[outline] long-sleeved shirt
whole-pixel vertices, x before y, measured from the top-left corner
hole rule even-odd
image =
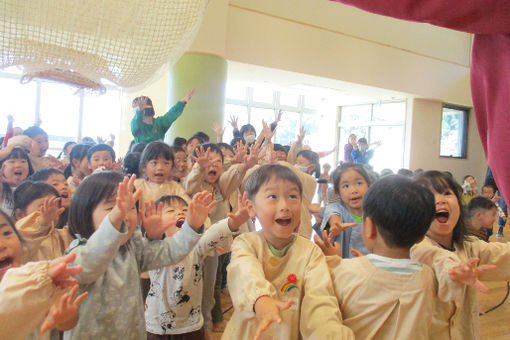
[[[136,230],[126,245],[120,246],[127,233],[126,226],[122,226],[120,231],[114,228],[107,215],[99,227],[88,240],[76,239],[70,245],[69,250],[77,255],[74,263],[83,267],[83,271],[76,276],[80,287],[80,293],[85,291],[89,293],[88,297],[83,301],[79,309],[80,316],[77,326],[63,335],[65,339],[77,339],[81,340],[94,339],[116,339],[135,340],[146,339],[144,314],[144,310],[139,277],[141,272],[148,271],[177,263],[185,257],[198,241],[200,234],[196,232],[185,222],[181,230],[173,237],[158,241],[150,241],[142,237],[140,230]]]
[[[317,246],[304,238],[297,236],[294,242],[282,257],[274,256],[261,231],[242,234],[233,241],[231,262],[228,267],[227,280],[234,307],[234,311],[221,340],[252,340],[258,325],[254,310],[254,304],[258,298],[265,295],[280,301],[294,300],[293,306],[281,313],[282,324],[271,324],[263,334],[279,340],[317,339],[326,340],[354,339],[352,331],[342,324],[342,318],[334,292],[325,257]]]
[[[137,109],[135,115],[131,121],[131,131],[134,137],[135,143],[147,143],[163,139],[165,134],[172,124],[182,113],[187,102],[180,101],[170,108],[168,112],[162,116],[154,118],[152,124],[143,123],[143,113]]]

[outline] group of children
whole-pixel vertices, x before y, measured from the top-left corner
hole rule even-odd
[[[115,153],[109,144],[73,144],[68,154],[68,165],[63,172],[52,165],[33,169],[31,158],[39,157],[39,164],[56,165],[54,159],[46,160],[47,134],[31,137],[33,144],[46,141],[37,151],[14,143],[0,151],[2,178],[0,225],[0,338],[15,339],[57,337],[62,330],[66,339],[211,339],[211,332],[222,320],[220,293],[224,264],[231,250],[226,280],[235,310],[221,339],[408,339],[412,337],[440,339],[479,339],[476,290],[486,290],[478,280],[508,280],[510,248],[505,243],[487,243],[469,235],[468,225],[477,228],[490,222],[479,206],[470,211],[468,224],[461,201],[462,189],[448,174],[427,170],[412,180],[398,175],[374,180],[361,164],[344,163],[331,173],[335,199],[319,214],[312,203],[320,173],[319,154],[303,147],[304,129],[290,149],[271,142],[276,124],[265,125],[257,138],[253,126],[242,126],[231,144],[210,142],[204,133],[197,133],[187,140],[178,137],[172,147],[160,141],[133,145],[122,164],[115,162]],[[319,237],[311,243],[312,225]],[[254,220],[261,224],[261,231],[255,231]]]

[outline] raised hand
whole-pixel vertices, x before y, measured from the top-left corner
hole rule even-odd
[[[186,103],[189,102],[194,95],[196,90],[195,88],[192,88],[188,90],[188,93],[186,97],[185,95],[185,97],[181,99],[181,101]]]
[[[78,290],[78,285],[74,285],[71,290],[60,297],[53,303],[48,314],[42,324],[40,328],[41,333],[44,333],[55,328],[56,328],[62,331],[71,329],[75,326],[78,319],[78,310],[81,303],[88,295],[88,291],[75,298],[75,296]]]
[[[148,239],[153,240],[157,240],[161,239],[165,231],[168,227],[168,225],[165,225],[162,220],[163,202],[160,202],[156,208],[155,202],[153,200],[145,203],[145,214],[140,210],[140,214],[145,231]]]
[[[57,219],[60,214],[64,212],[65,208],[60,207],[61,198],[53,196],[54,197],[49,197],[44,200],[43,204],[40,209],[41,214],[39,218],[39,223],[43,226],[47,226]]]
[[[234,157],[232,161],[233,164],[242,163],[243,163],[246,157],[248,151],[248,147],[247,143],[243,143],[242,141],[238,141],[234,147],[233,146],[234,152]]]
[[[210,164],[209,157],[209,153],[210,149],[206,150],[205,152],[203,146],[202,146],[195,148],[196,156],[190,155],[191,158],[198,164],[201,169],[206,169]]]
[[[72,276],[79,274],[82,270],[82,266],[75,266],[71,267],[67,266],[74,261],[76,257],[76,253],[70,253],[70,254],[56,258],[49,263],[47,273],[48,275],[56,286],[63,288],[69,287],[74,285],[78,282]]]
[[[234,116],[231,116],[229,122],[233,128],[235,130],[239,130],[238,127],[238,118]]]
[[[248,206],[247,191],[243,195],[239,194],[238,197],[238,210],[234,213],[228,213],[227,215],[229,219],[228,224],[230,230],[234,232],[237,231],[242,224],[248,221],[249,217]]]
[[[208,216],[211,210],[213,209],[217,202],[214,200],[211,201],[212,197],[212,194],[206,191],[196,193],[190,202],[188,208],[187,216],[186,219],[189,225],[196,231],[202,227]]]
[[[481,292],[486,294],[488,291],[487,287],[481,283],[478,279],[482,273],[487,271],[496,269],[496,265],[485,265],[475,266],[480,262],[480,258],[471,258],[465,263],[452,268],[448,272],[450,278],[454,281],[460,282],[466,285],[473,286]]]
[[[270,141],[274,135],[276,130],[276,128],[274,131],[272,130],[271,129],[270,125],[269,125],[263,121],[262,120],[263,127],[261,133],[264,138],[268,141]]]
[[[119,185],[116,200],[116,204],[112,210],[109,214],[109,218],[112,224],[115,228],[119,230],[121,225],[130,209],[134,206],[136,202],[142,194],[142,189],[141,187],[134,191],[134,182],[136,178],[136,174],[130,177],[132,178],[124,177],[123,181]]]
[[[297,141],[295,141],[299,144],[302,144],[306,134],[305,128],[302,125],[300,128],[300,131],[298,135],[297,136]]]
[[[338,242],[331,243],[326,230],[324,230],[323,233],[323,241],[320,239],[318,235],[314,235],[314,240],[315,242],[326,256],[331,256],[336,255],[341,256],[341,246]]]
[[[246,156],[245,161],[246,169],[249,169],[255,165],[259,163],[257,162],[264,157],[264,154],[260,155],[261,147],[261,146],[256,143],[254,143],[249,147],[250,153]]]
[[[259,340],[263,332],[268,328],[271,323],[276,322],[277,324],[281,324],[282,320],[280,315],[282,311],[289,309],[293,305],[293,300],[291,299],[286,302],[279,301],[271,298],[268,296],[263,296],[258,298],[255,304],[254,308],[258,322],[258,326],[253,340]]]
[[[216,133],[218,141],[219,142],[221,141],[225,130],[225,128],[220,126],[220,124],[215,121],[212,125],[213,131]]]

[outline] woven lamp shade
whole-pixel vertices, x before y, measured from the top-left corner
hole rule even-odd
[[[175,63],[193,41],[206,10],[209,0],[0,0],[0,68],[11,66],[21,66],[25,72],[22,81],[28,81],[34,77],[51,79],[71,84],[80,88],[85,88],[103,92],[102,79],[106,79],[124,88],[136,87],[144,83],[164,65]]]

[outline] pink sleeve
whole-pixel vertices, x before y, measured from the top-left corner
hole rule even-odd
[[[510,33],[510,2],[498,0],[465,0],[461,1],[445,0],[388,0],[384,1],[364,0],[330,0],[353,6],[373,13],[405,20],[420,22],[471,33],[482,34],[489,34]]]

